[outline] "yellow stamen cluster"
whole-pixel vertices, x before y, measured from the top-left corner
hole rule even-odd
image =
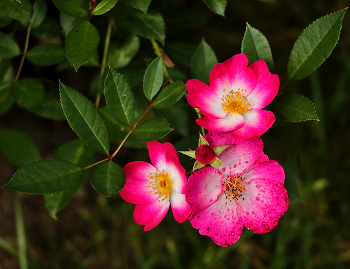
[[[245,191],[245,188],[244,183],[241,177],[227,177],[223,185],[225,187],[225,191],[224,191],[226,198],[227,199],[231,202],[235,199],[237,199],[241,197],[243,192]]]
[[[228,94],[225,94],[226,89],[224,89],[224,94],[222,98],[220,99],[223,101],[222,106],[224,111],[228,113],[239,113],[239,114],[247,112],[251,109],[251,105],[248,101],[247,97],[243,96],[246,92],[246,90],[237,89],[239,90],[234,92],[232,89]]]
[[[158,201],[159,202],[163,201],[168,198],[169,194],[171,193],[172,187],[171,182],[169,178],[169,173],[166,171],[164,169],[161,173],[157,172],[153,173],[150,173],[148,177],[150,179],[148,187],[152,189],[149,193],[154,193],[154,195],[160,194]],[[162,198],[161,200],[159,199]]]

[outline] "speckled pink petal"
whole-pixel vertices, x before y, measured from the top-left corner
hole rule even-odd
[[[224,118],[220,119],[215,118],[208,116],[196,119],[196,123],[204,128],[212,131],[221,132],[230,132],[238,129],[243,127],[245,125],[245,121],[242,115],[241,114],[233,113],[228,113]]]
[[[162,200],[164,201],[157,200],[150,203],[144,204],[137,204],[135,207],[133,215],[136,222],[141,225],[145,225],[144,230],[144,231],[148,231],[156,227],[163,219],[168,211],[170,202],[169,199]]]
[[[224,182],[224,178],[220,172],[220,171],[210,166],[206,166],[199,170],[194,171],[190,176],[188,180],[187,188],[186,199],[190,206],[194,215],[207,208],[215,202],[216,202],[219,196],[223,193],[224,189],[223,182]]]
[[[263,179],[253,179],[250,183],[245,185],[245,190],[243,194],[244,200],[240,205],[237,211],[242,220],[244,226],[254,232],[259,234],[268,232],[273,229],[273,227],[277,225],[279,219],[287,210],[289,202],[286,189],[284,188],[283,184]]]
[[[211,131],[208,131],[208,132],[205,138],[209,144],[212,148],[220,146],[237,144],[244,140],[241,139],[237,139],[232,136],[228,133],[223,133]]]
[[[147,142],[147,147],[149,152],[149,156],[152,163],[156,168],[159,172],[161,172],[166,169],[166,159],[165,157],[166,151],[163,147],[161,143],[157,141],[149,141],[151,142]]]
[[[191,209],[189,205],[186,201],[185,195],[180,193],[173,189],[170,195],[170,202],[175,220],[180,223],[185,222],[183,221],[187,220],[191,213]]]
[[[245,120],[246,124],[241,128],[231,133],[232,137],[244,139],[255,136],[260,136],[268,130],[276,120],[275,116],[274,115],[271,111],[261,110],[250,110],[249,112],[245,113],[242,114]]]
[[[220,246],[225,247],[229,246],[237,242],[241,235],[243,229],[243,225],[240,218],[237,214],[237,206],[235,202],[231,202],[227,201],[225,195],[223,195],[216,202],[204,210],[195,215],[193,214],[189,220],[194,228],[199,230],[199,234],[210,236],[214,242]]]
[[[284,169],[277,161],[271,160],[269,161],[268,161],[253,167],[244,177],[244,181],[246,182],[250,182],[251,180],[258,179],[262,179],[269,180],[283,184],[284,184],[285,176]]]
[[[186,192],[187,186],[187,182],[186,171],[181,165],[179,161],[178,156],[176,152],[175,151],[176,155],[170,152],[166,154],[166,170],[168,171],[170,179],[172,184],[172,188],[179,192],[180,193],[185,194]]]
[[[156,200],[160,196],[152,193],[148,193],[152,190],[148,186],[150,181],[149,177],[148,177],[150,173],[155,173],[156,171],[155,167],[148,163],[140,161],[137,161],[126,164],[123,168],[126,175],[126,181],[123,189],[119,192],[122,198],[129,203],[138,204],[148,203]]]
[[[274,99],[278,92],[279,86],[280,84],[278,75],[270,73],[267,66],[265,61],[260,60],[253,63],[249,66],[255,73],[257,77],[257,81],[255,86],[251,93],[246,97],[251,105],[252,109],[261,109],[268,105]]]
[[[202,114],[216,118],[223,118],[226,114],[222,107],[222,101],[219,96],[215,91],[215,89],[208,86],[200,81],[195,79],[192,79],[187,81],[186,85],[188,92],[187,102],[193,107],[199,108]]]
[[[255,137],[247,139],[241,140],[240,143],[233,145],[226,149],[222,154],[218,155],[218,158],[222,163],[226,170],[222,170],[222,167],[214,167],[221,170],[224,177],[230,176],[234,177],[235,176],[240,176],[249,170],[263,154],[263,143],[260,137]]]
[[[216,64],[210,73],[210,86],[216,90],[216,92],[220,94],[219,97],[222,97],[220,90],[226,89],[226,92],[232,91],[236,91],[239,89],[246,90],[246,95],[250,93],[254,87],[256,83],[256,76],[254,72],[248,65],[248,60],[245,54],[237,54],[222,63]]]

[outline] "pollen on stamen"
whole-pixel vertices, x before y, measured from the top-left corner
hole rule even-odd
[[[171,182],[169,177],[169,173],[167,171],[163,170],[160,174],[158,171],[154,173],[150,173],[148,177],[149,177],[150,181],[149,182],[148,187],[152,189],[149,193],[154,193],[152,194],[157,195],[159,194],[158,202],[165,201],[163,200],[167,199],[171,192],[172,188]]]
[[[228,113],[239,113],[239,114],[247,112],[251,110],[251,105],[248,101],[247,97],[243,95],[246,93],[246,90],[238,89],[238,91],[234,91],[232,90],[227,94],[225,93],[227,89],[224,89],[224,94],[222,98],[220,99],[223,101],[222,106],[223,110]]]
[[[242,196],[244,191],[245,191],[245,186],[243,181],[242,178],[237,176],[238,177],[227,177],[222,185],[226,188],[225,189],[224,193],[227,199],[231,202],[234,200],[236,200]]]

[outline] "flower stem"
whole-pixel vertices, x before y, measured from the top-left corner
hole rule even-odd
[[[162,54],[162,52],[161,52],[159,47],[157,43],[154,39],[151,39],[151,42],[155,51],[157,56],[163,55]],[[165,65],[164,60],[163,63],[163,71],[165,79],[169,79],[169,82],[172,83],[174,82],[169,75],[169,74]]]
[[[101,86],[104,73],[106,65],[108,52],[109,42],[110,42],[111,30],[113,22],[113,15],[110,11],[109,14],[109,18],[107,31],[106,35],[104,51],[102,60],[100,74],[99,78],[98,93],[96,97],[96,100],[95,105],[98,109],[99,105],[101,96]]]
[[[289,81],[290,80],[287,80],[280,90],[281,91],[288,85]]]
[[[19,252],[19,256],[20,268],[23,269],[27,269],[26,246],[26,241],[25,234],[23,217],[20,198],[18,193],[14,193],[14,204],[16,223],[17,239]]]
[[[103,162],[110,160],[110,158],[105,158],[107,159],[104,159],[100,161],[86,167],[82,168],[82,170],[85,170],[97,165]]]
[[[122,146],[126,140],[136,128],[137,126],[144,117],[153,106],[153,103],[150,104],[150,105],[139,119],[132,127],[131,129],[122,141],[114,153],[111,155],[109,157],[110,160],[117,154]]]
[[[0,104],[4,102],[9,95],[12,90],[13,85],[18,81],[23,65],[28,48],[30,34],[31,28],[31,24],[29,24],[27,30],[26,40],[25,41],[25,45],[21,60],[16,76],[14,80],[9,87],[9,88],[3,97],[0,101]]]

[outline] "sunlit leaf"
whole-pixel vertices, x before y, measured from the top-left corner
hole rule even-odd
[[[69,60],[75,69],[76,70],[90,59],[96,50],[99,44],[100,38],[99,34],[96,28],[90,23],[90,22],[86,21],[76,26],[66,37],[65,47],[66,55]]]
[[[258,30],[252,27],[246,22],[246,31],[242,43],[241,52],[245,54],[248,58],[250,64],[258,60],[264,60],[271,71],[273,70],[273,60],[271,50],[268,42],[265,36]]]
[[[93,171],[91,178],[91,184],[94,189],[99,193],[108,197],[113,195],[120,191],[123,187],[126,179],[125,174],[123,170],[119,165],[112,161],[107,161],[98,165]]]
[[[62,160],[66,160],[76,164],[81,167],[86,167],[94,162],[94,151],[89,147],[85,143],[79,139],[75,139],[61,145],[56,151],[53,155],[53,158]],[[45,200],[45,204],[50,216],[56,219],[56,215],[58,211],[62,210],[69,202],[74,196],[86,180],[90,170],[83,170],[79,180],[66,190],[58,193],[50,194],[44,196]]]
[[[38,27],[43,21],[45,17],[46,13],[47,7],[45,0],[37,0],[33,5],[33,13],[31,19],[31,27],[34,28]]]
[[[134,98],[132,93],[130,87],[127,82],[123,77],[123,76],[116,72],[112,69],[110,69],[107,78],[105,82],[105,89],[104,89],[107,106],[109,110],[115,119],[122,124],[130,126],[133,120],[135,111],[134,102]]]
[[[5,128],[0,130],[0,150],[3,155],[8,161],[14,165],[21,166],[31,162],[37,161],[41,159],[39,151],[34,141],[30,135],[26,132],[14,129]]]
[[[224,16],[225,10],[227,4],[227,0],[203,0],[203,2],[207,5],[210,10],[219,15]]]
[[[87,144],[94,149],[99,152],[108,154],[109,150],[109,134],[107,126],[102,116],[95,106],[87,99],[79,93],[71,89],[60,83],[60,90],[61,102],[64,113],[71,127],[76,134]]]
[[[163,90],[159,93],[159,94],[155,99],[153,105],[154,108],[164,108],[168,107],[172,105],[181,99],[186,90],[185,84],[181,81],[177,81],[169,85]]]
[[[163,63],[162,58],[163,57],[159,56],[149,65],[145,73],[143,83],[143,87],[144,93],[147,99],[151,101],[153,98],[158,92],[163,82]]]
[[[5,58],[12,58],[21,54],[21,51],[18,45],[14,39],[11,36],[0,33],[0,57]]]
[[[29,61],[35,64],[45,66],[53,65],[59,63],[64,60],[65,56],[64,50],[61,46],[54,44],[42,44],[35,47],[34,47],[27,52],[26,56]]]
[[[75,164],[67,161],[51,159],[50,160],[40,161],[28,164],[22,167],[15,173],[10,182],[2,188],[32,194],[39,194],[37,195],[59,192],[69,188],[71,186],[78,180],[81,174],[81,168]]]
[[[148,11],[147,14],[129,7],[119,2],[114,10],[114,16],[118,26],[129,30],[139,35],[149,39],[156,39],[164,43],[165,35],[165,29],[164,22],[162,16],[158,13],[154,11]]]
[[[51,0],[60,11],[65,13],[71,16],[76,17],[83,17],[88,15],[88,11],[84,9],[72,1],[70,0]]]
[[[316,113],[314,105],[309,99],[301,95],[297,94],[281,94],[275,98],[271,104],[270,103],[272,110],[276,116],[288,121],[295,122],[305,121],[310,120],[314,120],[318,121],[319,120]]]
[[[208,44],[203,40],[202,40],[201,44],[198,46],[192,57],[191,62],[191,71],[193,78],[197,79],[209,85],[210,82],[209,77],[210,72],[212,69],[218,62],[214,52]]]
[[[289,58],[288,65],[288,80],[297,79],[301,79],[309,75],[313,72],[328,58],[338,41],[340,33],[342,21],[347,8],[345,8],[339,11],[320,18],[315,21],[306,28],[298,38],[294,45]]]
[[[44,100],[45,96],[45,90],[43,85],[40,81],[33,78],[26,78],[20,80],[15,84],[14,84],[12,93],[15,100],[17,104],[26,108],[34,108],[42,104]]]
[[[134,8],[138,9],[144,12],[145,13],[146,13],[149,6],[152,0],[129,0],[125,1],[126,3]]]
[[[92,15],[99,15],[103,14],[107,12],[114,7],[118,0],[103,0],[99,2],[95,8],[92,13]]]
[[[29,22],[31,19],[32,8],[29,0],[22,0],[19,2],[15,0],[0,0],[0,9],[2,13],[14,19],[22,22],[25,23]]]
[[[159,139],[163,137],[169,133],[174,129],[170,128],[168,123],[165,119],[161,118],[154,118],[154,119],[147,121],[141,122],[136,128],[134,132],[135,137],[142,141],[151,141]]]

